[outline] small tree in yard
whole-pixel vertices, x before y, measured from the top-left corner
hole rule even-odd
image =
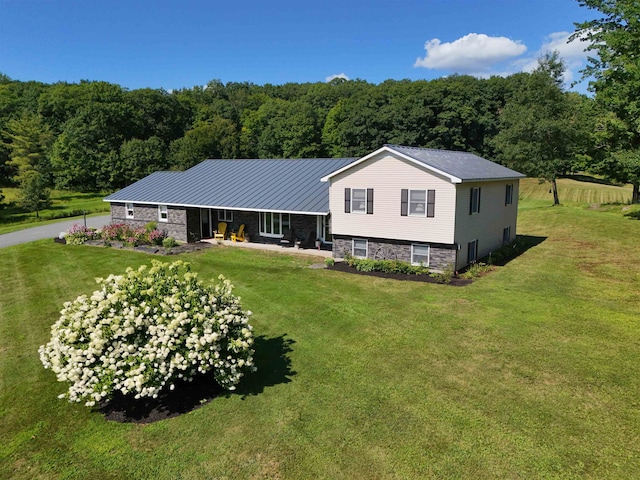
[[[248,320],[251,312],[242,310],[239,297],[232,294],[233,285],[221,276],[217,285],[205,286],[190,269],[189,264],[179,261],[170,264],[154,261],[151,269],[144,265],[137,270],[127,269],[126,274],[96,280],[101,287],[89,296],[84,295],[64,304],[60,318],[51,328],[51,341],[38,349],[42,363],[56,374],[59,381],[70,383],[68,392],[59,396],[73,402],[84,402],[88,406],[110,398],[117,392],[137,398],[146,397],[156,398],[163,389],[173,390],[178,379],[190,380],[196,375],[212,371],[215,379],[224,389],[233,390],[244,374],[255,369],[253,362],[253,332]]]
[[[36,218],[39,218],[39,211],[50,206],[51,202],[50,197],[50,191],[47,187],[47,183],[43,175],[35,171],[30,171],[22,175],[21,180],[20,189],[18,193],[18,201],[19,205],[27,209],[28,211],[36,213]]]

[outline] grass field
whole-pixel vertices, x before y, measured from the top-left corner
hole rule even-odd
[[[632,191],[632,185],[617,186],[600,179],[585,175],[576,175],[569,177],[557,179],[558,191],[561,204],[569,204],[573,205],[584,204],[622,204],[630,202]],[[519,198],[524,200],[531,199],[541,200],[546,199],[553,203],[553,197],[550,191],[550,183],[546,182],[540,183],[537,179],[527,178],[520,182]]]
[[[637,305],[640,299],[640,224],[633,208],[588,208],[590,202],[552,207],[547,199],[530,197],[522,201],[517,233],[540,238],[540,244],[466,288],[381,279],[306,268],[313,260],[222,246],[186,257],[205,280],[222,273],[233,281],[245,307],[254,312],[252,323],[264,349],[257,352],[258,372],[244,381],[239,393],[217,398],[189,414],[149,425],[115,424],[87,408],[56,399],[65,387],[40,365],[36,348],[49,339],[49,329],[64,301],[94,290],[94,278],[149,262],[152,257],[137,252],[60,245],[46,241],[0,249],[0,439],[0,478],[316,479],[529,478],[640,478],[640,324]]]
[[[29,212],[15,205],[0,209],[0,234],[40,225],[53,220],[81,215],[85,212],[91,214],[109,212],[109,204],[103,201],[106,193],[79,193],[53,190],[51,196],[52,203],[50,207],[39,212],[39,220],[34,212]],[[2,193],[5,197],[4,203],[16,202],[18,190],[14,188],[2,188]]]

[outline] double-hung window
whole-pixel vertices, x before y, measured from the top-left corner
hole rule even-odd
[[[430,245],[412,244],[411,247],[411,265],[419,265],[427,267],[429,266],[429,261]]]
[[[513,202],[513,184],[506,184],[505,197],[505,205],[511,205]]]
[[[161,222],[168,222],[168,209],[167,205],[159,205],[158,208],[158,221]]]
[[[345,188],[345,213],[373,214],[373,198],[374,190],[371,188]]]
[[[133,203],[127,203],[125,204],[126,214],[126,218],[129,219],[133,219],[134,217],[134,208]]]
[[[503,228],[503,237],[502,242],[503,244],[507,244],[510,242],[511,238],[511,230],[510,226]]]
[[[284,229],[290,228],[290,215],[285,213],[260,212],[260,235],[270,237],[282,237]]]
[[[478,241],[477,239],[468,243],[467,262],[470,264],[475,263],[477,260],[478,248]]]
[[[218,221],[223,222],[229,222],[229,223],[233,222],[233,212],[230,210],[222,209],[224,210],[218,210]]]
[[[480,208],[481,188],[479,187],[472,187],[470,193],[470,214],[475,214],[480,212]]]
[[[435,190],[417,190],[401,189],[401,216],[410,216],[429,217],[431,218],[435,216]]]
[[[352,241],[352,253],[353,257],[362,258],[367,258],[368,254],[368,240],[364,239],[358,239],[354,238]]]

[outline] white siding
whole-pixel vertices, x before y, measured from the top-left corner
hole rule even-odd
[[[478,239],[478,259],[482,258],[502,245],[503,228],[511,226],[511,240],[515,239],[517,215],[519,184],[518,180],[503,181],[468,183],[457,184],[457,200],[455,234],[455,240],[460,246],[458,257],[457,268],[461,268],[467,265],[467,248],[468,242]],[[472,187],[481,187],[480,210],[477,214],[470,214],[470,193]],[[505,205],[506,184],[513,184],[513,198],[511,205]]]
[[[455,186],[447,179],[437,176],[414,164],[385,152],[358,165],[331,179],[330,194],[330,207],[333,233],[337,235],[346,235],[365,238],[370,237],[385,238],[426,243],[441,243],[450,244],[454,242],[454,227],[456,192]],[[407,216],[401,216],[401,189],[435,190],[435,218]],[[345,213],[344,202],[344,188],[374,188],[374,207],[372,215],[352,213]]]

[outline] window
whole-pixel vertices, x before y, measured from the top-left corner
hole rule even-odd
[[[134,208],[133,203],[126,203],[125,207],[126,209],[126,218],[129,219],[133,219],[134,217]]]
[[[270,237],[282,237],[284,229],[290,228],[290,215],[288,214],[265,212],[260,212],[260,235]]]
[[[430,246],[426,245],[412,244],[411,249],[411,264],[416,265],[429,266],[429,260]]]
[[[359,258],[367,258],[368,252],[368,241],[365,239],[357,239],[353,238],[352,241],[352,256]]]
[[[351,212],[354,213],[366,213],[366,189],[352,189]]]
[[[409,216],[425,216],[426,212],[426,190],[409,190]]]
[[[366,189],[362,188],[355,189],[345,188],[345,213],[350,213],[373,214],[373,189],[371,188]]]
[[[230,210],[218,210],[218,221],[225,222],[229,222],[229,223],[233,222],[233,212]]]
[[[513,201],[513,184],[507,184],[506,186],[505,199],[505,205],[511,205]]]
[[[510,242],[511,238],[511,231],[510,226],[503,228],[503,237],[502,242],[503,244],[507,244]]]
[[[159,205],[158,208],[158,220],[161,222],[168,222],[168,209],[167,205]]]
[[[467,263],[470,264],[477,262],[478,243],[477,239],[468,243],[468,250]]]
[[[479,213],[480,209],[480,205],[481,189],[480,187],[472,187],[470,194],[470,214],[474,214]]]
[[[418,216],[422,217],[426,216],[431,218],[435,216],[435,190],[415,190],[401,189],[401,216]]]

